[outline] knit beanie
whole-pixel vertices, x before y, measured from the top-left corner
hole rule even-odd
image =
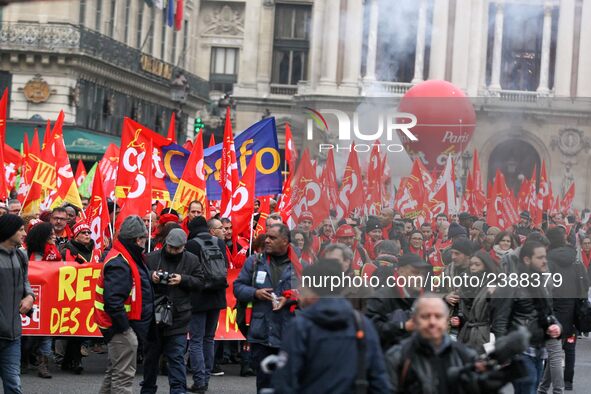
[[[12,214],[6,214],[1,216],[0,217],[0,242],[4,242],[15,234],[24,224],[24,222],[20,216]]]

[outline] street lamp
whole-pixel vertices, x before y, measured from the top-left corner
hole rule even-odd
[[[172,80],[170,87],[170,96],[171,100],[176,104],[175,111],[176,128],[175,132],[178,136],[178,129],[183,130],[184,128],[182,124],[182,112],[183,106],[187,101],[189,91],[189,87],[188,82],[186,78],[182,72],[179,72],[174,80]]]
[[[472,161],[473,155],[467,150],[462,153],[461,157],[462,169],[462,191],[464,192],[466,187],[467,177],[471,159]]]

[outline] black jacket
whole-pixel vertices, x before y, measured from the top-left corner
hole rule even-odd
[[[408,297],[404,296],[401,288],[387,286],[377,291],[374,298],[370,298],[367,302],[367,317],[371,319],[376,328],[384,351],[397,344],[403,339],[411,335],[404,329],[405,323],[410,317],[412,306],[416,298]]]
[[[467,394],[480,393],[478,375],[471,371],[462,376],[466,377],[460,382],[450,380],[447,374],[449,367],[460,367],[476,360],[477,356],[475,351],[458,342],[453,341],[446,336],[440,349],[436,351],[431,344],[421,338],[418,334],[414,334],[389,350],[386,354],[386,361],[387,367],[395,394],[407,393],[412,394]]]
[[[562,336],[567,337],[571,335],[575,332],[574,323],[577,299],[586,298],[589,286],[586,272],[584,266],[579,262],[577,262],[577,254],[575,248],[568,246],[564,246],[549,251],[548,256],[548,262],[550,270],[553,274],[559,274],[562,279],[562,285],[552,288],[553,306],[553,311],[556,317],[562,325],[564,331]]]
[[[281,351],[287,354],[287,363],[272,375],[276,394],[295,393],[336,393],[353,393],[358,364],[358,352],[356,336],[356,324],[351,305],[344,298],[324,298],[304,309],[289,325],[282,340]],[[368,384],[368,393],[392,393],[377,334],[370,321],[364,317],[363,327],[365,334],[365,367]]]
[[[143,249],[131,242],[121,241],[136,262],[139,272],[141,281],[142,303],[142,311],[140,320],[136,321],[129,321],[124,306],[125,300],[129,297],[133,284],[131,269],[120,254],[108,262],[104,267],[104,292],[103,296],[105,308],[105,312],[109,315],[112,321],[112,327],[102,331],[106,341],[110,341],[114,334],[124,332],[130,327],[133,329],[140,340],[145,340],[149,334],[153,322],[154,312],[154,295],[149,272],[143,260]]]
[[[181,258],[177,261],[165,251],[165,248],[151,253],[147,255],[147,264],[151,276],[154,271],[160,270],[172,274],[181,274],[181,280],[180,285],[172,286],[161,284],[153,284],[155,295],[156,305],[165,298],[173,302],[173,325],[160,331],[164,336],[168,336],[184,334],[188,331],[188,327],[191,317],[191,298],[192,292],[200,290],[203,286],[203,270],[202,263],[198,257],[187,251],[183,252]]]
[[[508,285],[506,286],[497,288],[491,297],[490,305],[491,309],[491,331],[497,338],[505,335],[521,326],[526,328],[531,332],[530,345],[533,347],[540,348],[544,346],[547,328],[553,324],[560,324],[553,314],[552,305],[552,301],[548,292],[544,287],[512,287]],[[530,279],[532,272],[528,270],[521,262],[518,266],[519,274],[527,274]],[[542,283],[545,279],[541,277]]]
[[[64,261],[68,261],[66,258],[67,254],[67,250],[74,257],[75,261],[81,264],[86,263],[91,261],[93,249],[94,249],[94,241],[91,240],[89,247],[72,239],[66,243],[60,246],[59,250],[61,254]]]
[[[222,289],[204,290],[192,292],[192,313],[198,313],[213,310],[218,310],[226,308],[227,304],[226,299],[226,288]],[[226,254],[226,247],[224,241],[207,233],[203,232],[196,235],[198,237],[204,240],[215,238],[217,241],[226,262],[226,267],[228,267],[228,258]],[[197,256],[203,256],[203,253],[199,244],[196,240],[192,239],[187,242],[186,250]],[[203,264],[207,264],[208,262],[204,260]]]

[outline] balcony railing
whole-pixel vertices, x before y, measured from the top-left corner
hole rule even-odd
[[[403,96],[413,85],[412,83],[398,82],[371,81],[373,82],[364,82],[362,86],[362,95],[367,96]]]
[[[78,54],[94,58],[161,83],[168,84],[176,76],[177,72],[182,72],[188,81],[191,94],[202,98],[207,99],[209,90],[208,82],[181,68],[154,58],[136,49],[102,34],[84,27],[65,23],[51,23],[47,24],[18,22],[20,23],[1,23],[0,28],[0,50],[7,50],[22,51],[26,53],[35,52],[46,52],[52,54]]]
[[[502,90],[498,93],[501,100],[506,102],[529,103],[536,103],[541,95],[537,92],[527,91],[520,91]]]
[[[271,94],[292,96],[297,94],[298,92],[298,87],[299,86],[295,85],[270,84],[270,92]]]

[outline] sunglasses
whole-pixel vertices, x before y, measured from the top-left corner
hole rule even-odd
[[[80,234],[87,235],[91,235],[91,232],[89,231],[81,231]]]

